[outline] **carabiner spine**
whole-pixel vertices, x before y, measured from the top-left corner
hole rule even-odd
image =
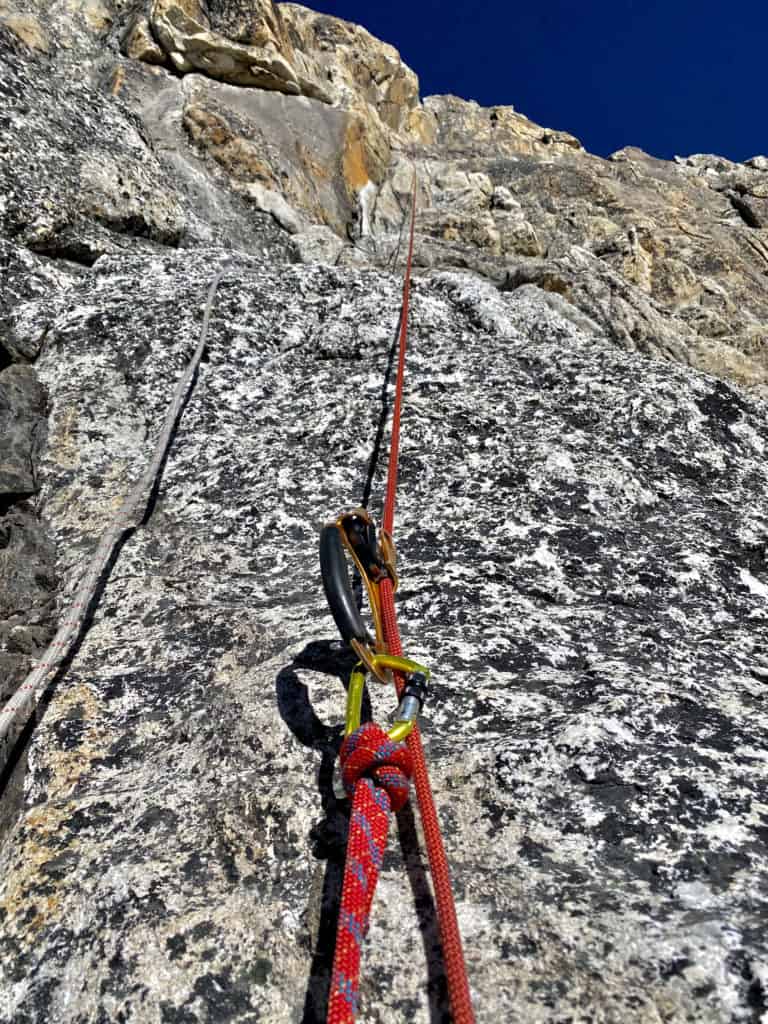
[[[330,610],[344,642],[351,645],[356,641],[361,644],[368,645],[374,642],[370,636],[358,609],[349,581],[347,563],[344,553],[344,541],[342,532],[334,522],[326,525],[320,533],[320,561],[323,586]]]
[[[365,508],[358,508],[341,514],[332,522],[323,527],[320,538],[320,559],[323,584],[330,609],[343,640],[355,651],[366,668],[382,682],[392,683],[391,671],[382,660],[386,653],[383,618],[379,585],[382,578],[390,578],[395,589],[398,583],[395,546],[390,534],[382,529],[377,540],[373,519]],[[362,618],[349,578],[347,554],[365,584],[373,623],[375,637],[371,636]]]
[[[378,585],[371,578],[348,537],[343,525],[344,516],[340,516],[335,522],[345,549],[349,554],[361,578],[365,584],[372,618],[373,618],[377,649],[382,650],[384,646],[384,640],[383,623]]]

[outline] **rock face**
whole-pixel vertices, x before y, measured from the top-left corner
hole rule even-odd
[[[765,408],[710,377],[620,352],[564,301],[528,285],[504,296],[463,276],[441,275],[416,286],[399,520],[406,648],[437,670],[436,692],[423,726],[449,848],[479,1019],[555,1019],[595,1012],[607,1019],[749,1019],[765,970],[765,719],[761,704],[768,674],[765,489]],[[328,960],[315,954],[325,881],[338,869],[340,807],[326,776],[339,736],[344,668],[313,563],[318,527],[336,508],[358,500],[375,434],[379,391],[397,303],[398,280],[368,272],[286,267],[242,257],[221,285],[206,366],[180,429],[153,514],[125,547],[90,631],[36,731],[26,808],[2,851],[3,1020],[165,1019],[289,1020],[321,1010]],[[101,258],[53,324],[36,368],[52,399],[41,499],[68,575],[99,533],[141,463],[196,331],[196,313],[218,253]],[[365,959],[363,998],[367,1019],[429,1019],[428,964],[397,842],[386,864]],[[379,718],[392,701],[376,688],[370,695]]]
[[[348,808],[332,783],[350,659],[335,638],[314,560],[320,524],[361,499],[381,413],[381,389],[399,304],[404,233],[414,169],[418,172],[417,258],[396,533],[402,579],[398,598],[406,651],[434,668],[435,689],[421,723],[452,871],[478,1021],[752,1024],[768,1016],[768,758],[768,561],[765,356],[768,159],[739,164],[699,154],[669,164],[630,148],[601,161],[566,133],[539,127],[508,106],[486,109],[451,96],[419,98],[417,79],[392,48],[356,26],[289,4],[155,0],[152,6],[0,0],[0,686],[7,698],[49,639],[86,560],[149,457],[175,383],[198,337],[206,288],[225,261],[204,362],[145,521],[125,541],[72,661],[51,690],[0,783],[0,1023],[323,1021]],[[419,821],[403,812],[391,837],[363,960],[361,1019],[381,1022],[449,1019]],[[386,722],[393,695],[371,686],[369,713]]]
[[[31,501],[20,501],[17,493],[0,495],[0,565],[3,571],[0,593],[0,698],[4,702],[11,697],[32,667],[32,660],[53,636],[53,621],[56,609],[55,594],[58,583],[55,560],[55,549],[47,530],[40,522]],[[4,831],[5,817],[13,818],[13,797],[4,790],[0,808],[0,830]]]
[[[587,154],[572,135],[538,126],[510,107],[485,108],[449,95],[419,101],[417,77],[400,62],[397,52],[353,25],[291,5],[258,5],[244,14],[237,5],[224,4],[211,19],[240,46],[254,38],[304,73],[271,89],[323,99],[332,106],[327,114],[263,91],[257,101],[242,92],[225,94],[211,84],[197,83],[193,108],[186,102],[182,120],[197,150],[225,174],[230,189],[248,195],[258,207],[271,212],[275,200],[264,200],[264,188],[278,193],[300,218],[280,218],[295,233],[322,224],[353,245],[341,262],[389,264],[395,253],[414,168],[419,172],[419,263],[423,266],[467,269],[499,283],[524,280],[565,288],[562,263],[581,250],[594,259],[595,277],[618,281],[619,301],[614,300],[612,287],[573,288],[573,296],[591,316],[595,306],[617,343],[665,357],[684,348],[686,361],[764,394],[767,370],[765,321],[768,316],[768,260],[766,158],[758,157],[742,166],[714,157],[696,156],[669,163],[628,147],[607,161]],[[223,154],[220,134],[239,150],[257,146],[257,168]],[[160,83],[157,78],[145,81],[134,108],[148,124],[147,95]],[[240,81],[201,62],[180,68],[225,81]],[[266,116],[270,146],[261,144],[254,110],[243,118],[244,104]],[[331,161],[317,131],[321,127],[336,156]],[[213,136],[198,125],[199,117],[216,124]]]
[[[183,214],[168,181],[137,124],[128,121],[109,99],[83,82],[56,75],[43,75],[43,62],[30,60],[6,38],[2,45],[2,91],[7,100],[0,126],[4,158],[0,166],[0,181],[3,197],[0,207],[0,232],[20,245],[39,253],[85,263],[92,262],[100,252],[120,247],[121,235],[139,236],[164,245],[177,245],[185,230]]]
[[[86,10],[66,26],[56,3],[49,18],[29,0],[25,7],[0,9],[0,20],[44,56],[60,40],[64,66],[74,53],[97,89],[92,103],[79,73],[77,89],[67,76],[63,109],[48,125],[54,154],[63,138],[90,134],[82,150],[99,150],[81,170],[85,185],[75,204],[83,224],[51,224],[51,212],[32,220],[41,236],[37,246],[80,248],[82,260],[109,248],[103,229],[141,233],[166,244],[223,243],[254,252],[253,216],[261,212],[260,236],[271,221],[298,238],[293,253],[313,253],[318,228],[328,228],[347,246],[340,263],[388,266],[395,259],[414,168],[419,176],[418,262],[423,268],[463,268],[503,286],[519,280],[565,288],[562,263],[589,253],[598,279],[618,282],[618,302],[612,286],[573,289],[573,299],[591,316],[596,306],[616,343],[664,357],[684,351],[686,362],[765,395],[768,303],[768,159],[760,156],[742,165],[705,154],[664,162],[630,147],[605,160],[589,155],[569,133],[539,126],[508,106],[485,108],[452,96],[419,98],[418,80],[393,48],[352,24],[291,4],[155,0],[145,9]],[[118,126],[126,104],[143,128],[142,142]],[[95,144],[82,112],[91,108],[102,119],[106,130]],[[114,47],[119,43],[129,60],[115,60]],[[122,181],[135,202],[122,204]],[[78,236],[76,244],[60,240],[66,234]],[[47,32],[45,45],[31,37]],[[36,147],[23,139],[22,152]],[[149,140],[152,155],[140,153]]]
[[[271,0],[255,4],[251,12],[241,5],[227,4],[211,5],[218,24],[234,33],[234,39],[212,30],[202,9],[194,2],[178,2],[174,0],[154,0],[151,21],[154,34],[176,70],[183,73],[198,70],[235,85],[257,87],[295,95],[308,92],[315,93],[319,90],[297,74],[296,70],[278,51],[278,41],[282,42],[279,15],[275,19],[265,18],[263,7],[270,14],[274,13]],[[248,42],[236,41],[243,35]]]
[[[35,451],[40,441],[37,434],[44,422],[44,394],[32,367],[20,365],[8,367],[0,377],[0,432],[4,440],[4,448],[0,460],[0,494],[30,494],[37,490],[35,476]]]

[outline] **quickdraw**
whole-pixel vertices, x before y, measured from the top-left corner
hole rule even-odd
[[[360,726],[361,707],[366,677],[368,671],[381,682],[393,684],[392,671],[401,673],[405,681],[395,715],[395,722],[388,731],[389,738],[400,743],[411,733],[428,694],[429,670],[412,659],[387,654],[379,588],[381,581],[387,577],[397,589],[396,550],[391,536],[382,529],[377,540],[374,523],[367,510],[360,508],[342,514],[322,529],[320,540],[320,560],[323,585],[332,615],[343,640],[355,651],[360,660],[351,674],[348,691],[345,735],[349,735]],[[363,621],[349,576],[347,553],[365,586],[374,626],[373,637]]]
[[[345,512],[323,528],[320,540],[321,573],[330,610],[344,641],[356,652],[359,660],[352,672],[348,689],[345,735],[339,754],[343,786],[352,803],[328,1004],[327,1024],[354,1024],[358,1005],[361,953],[379,873],[384,858],[390,815],[402,809],[408,800],[411,780],[416,791],[437,908],[440,937],[453,1024],[475,1024],[448,864],[417,723],[427,692],[429,670],[403,655],[394,601],[397,579],[395,546],[391,536],[394,520],[410,288],[415,230],[416,179],[414,174],[409,244],[399,328],[398,362],[382,529],[378,537],[371,517],[365,508]],[[386,732],[373,721],[360,725],[362,697],[368,672],[381,681],[393,684],[400,698],[393,726]],[[349,577],[348,556],[366,589],[373,623],[373,633],[366,627]]]

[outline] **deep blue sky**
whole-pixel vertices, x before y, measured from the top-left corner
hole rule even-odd
[[[768,0],[621,0],[552,0],[537,4],[485,0],[445,2],[434,0],[366,0],[303,0],[308,7],[364,25],[373,34],[398,47],[404,60],[420,75],[422,96],[447,91],[486,105],[510,104],[539,124],[574,133],[590,151],[604,156],[630,143],[663,158],[699,152],[715,153],[737,160],[768,153],[768,103]]]

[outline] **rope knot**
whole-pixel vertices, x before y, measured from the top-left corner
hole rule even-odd
[[[343,783],[348,796],[353,797],[356,783],[363,777],[371,778],[375,785],[386,792],[392,811],[399,811],[408,800],[410,779],[413,772],[413,763],[411,755],[405,744],[393,742],[382,728],[375,723],[366,723],[345,738],[340,751],[340,757]]]

